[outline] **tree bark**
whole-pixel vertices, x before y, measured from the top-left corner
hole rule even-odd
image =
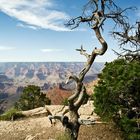
[[[69,110],[70,116],[70,120],[68,125],[65,130],[66,130],[66,134],[67,132],[69,136],[70,136],[71,140],[77,140],[78,136],[78,132],[79,132],[80,125],[78,121],[79,117],[78,112],[76,111],[71,110],[70,112]]]

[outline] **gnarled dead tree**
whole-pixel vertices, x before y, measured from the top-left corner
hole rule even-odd
[[[132,8],[128,8],[123,10],[114,4],[113,0],[89,0],[89,1],[84,7],[83,15],[70,20],[66,25],[70,27],[71,27],[71,29],[77,28],[81,23],[87,23],[94,32],[98,40],[101,45],[101,48],[97,49],[96,46],[93,50],[91,54],[87,54],[85,49],[84,51],[83,47],[82,45],[80,49],[75,49],[78,51],[87,58],[87,62],[86,62],[84,67],[79,74],[80,75],[71,75],[67,81],[71,80],[75,81],[76,85],[76,88],[74,94],[68,98],[69,108],[69,112],[70,116],[69,118],[63,114],[61,115],[63,116],[49,116],[50,121],[52,122],[52,119],[56,119],[60,120],[65,128],[66,132],[68,132],[72,140],[76,140],[78,136],[79,128],[81,124],[92,124],[99,123],[95,120],[81,120],[79,117],[78,110],[84,101],[85,100],[86,90],[85,86],[83,82],[85,76],[91,67],[97,55],[105,55],[103,54],[107,51],[108,45],[101,33],[101,28],[102,30],[104,24],[107,19],[111,19],[117,24],[122,25],[126,22],[127,18],[127,17],[122,14],[124,14],[126,10],[130,9]]]
[[[113,33],[112,31],[112,34],[114,37],[115,38],[120,42],[120,45],[122,49],[123,50],[119,53],[115,51],[114,52],[120,57],[125,57],[126,60],[132,61],[138,59],[136,60],[140,60],[140,22],[136,22],[136,24],[131,26],[129,23],[125,23],[123,27],[122,31],[118,32],[114,31]],[[124,49],[124,45],[126,45],[129,44],[129,48],[131,49],[127,49],[126,46]]]

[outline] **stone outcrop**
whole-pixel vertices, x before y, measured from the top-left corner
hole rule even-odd
[[[69,116],[69,113],[66,112],[68,112],[68,106],[60,105],[47,105],[44,107],[40,107],[32,110],[24,111],[21,112],[24,116],[29,117],[47,116],[50,115],[61,115],[66,114],[64,115]],[[79,112],[78,110],[81,119],[96,119],[100,118],[94,113],[94,110],[93,101],[88,101],[87,104],[82,105],[79,110]],[[65,111],[66,113],[64,113]]]

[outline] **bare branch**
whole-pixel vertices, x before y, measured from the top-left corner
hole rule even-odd
[[[52,125],[52,119],[58,120],[62,122],[63,126],[67,127],[65,126],[67,126],[69,122],[69,118],[66,116],[61,115],[63,116],[53,116],[49,115],[48,117]]]
[[[77,84],[79,81],[78,77],[74,75],[70,75],[66,81],[66,84],[68,84],[70,80],[74,80]]]
[[[66,83],[70,82],[68,81],[70,80],[74,80],[76,83],[76,89],[74,93],[74,94],[71,95],[68,99],[70,105],[73,106],[73,104],[74,100],[78,97],[82,89],[83,83],[81,82],[80,81],[78,77],[74,75],[73,75],[69,76],[69,77]]]
[[[97,38],[101,44],[102,46],[102,48],[100,49],[95,48],[92,53],[87,62],[86,65],[82,70],[79,75],[79,79],[81,82],[84,78],[84,77],[89,70],[97,55],[103,55],[106,51],[108,47],[107,43],[106,42],[102,36],[98,27],[94,27],[93,29],[95,32]]]
[[[94,119],[90,120],[91,119],[81,119],[79,118],[78,120],[79,124],[84,125],[88,125],[101,124],[107,124],[107,122],[104,122],[98,121]]]
[[[84,55],[88,60],[90,56],[92,56],[87,53],[86,54],[86,50],[84,50],[82,44],[80,49],[76,49],[76,51],[79,51],[81,55]]]
[[[112,35],[117,38],[120,42],[120,45],[124,45],[128,43],[130,43],[135,46],[138,47],[136,46],[140,46],[140,22],[137,22],[135,26],[131,25],[133,26],[131,26],[128,24],[125,25],[122,32],[114,32],[116,31],[112,32]]]
[[[95,33],[97,38],[101,44],[102,46],[102,48],[100,49],[96,49],[94,50],[97,55],[103,55],[106,51],[108,47],[107,43],[106,42],[102,36],[100,32],[99,28],[95,27],[97,28],[94,28]]]
[[[114,50],[113,50],[116,55],[118,55],[118,57],[122,57],[122,55],[116,51]]]
[[[63,119],[63,116],[56,116],[48,115],[48,119],[50,120],[51,124],[53,124],[52,119],[56,119],[60,121],[64,120]]]
[[[131,61],[136,60],[140,60],[140,22],[136,22],[136,24],[131,26],[131,25],[127,23],[128,24],[125,24],[122,31],[120,32],[115,32],[117,31],[112,32],[113,37],[117,39],[118,39],[118,40],[120,43],[121,48],[122,48],[121,52],[117,53],[119,52],[115,52],[119,57],[124,58],[127,60]],[[130,44],[129,45],[132,49],[132,50],[124,48],[124,44],[125,46],[126,44]]]
[[[112,50],[118,55],[119,58],[124,58],[129,61],[138,60],[140,60],[140,49],[132,51],[132,50],[127,49],[123,48],[124,51],[120,53],[115,51],[116,50]]]
[[[93,30],[95,31],[96,35],[96,36],[101,44],[102,46],[102,48],[100,49],[95,48],[92,53],[93,54],[89,55],[84,52],[87,51],[83,49],[83,47],[81,47],[81,49],[76,50],[81,52],[80,53],[83,55],[87,55],[86,56],[88,55],[88,59],[86,64],[84,68],[81,71],[79,75],[79,78],[75,77],[73,77],[73,76],[69,78],[74,79],[77,84],[76,92],[68,99],[70,106],[71,107],[73,108],[74,106],[77,107],[77,106],[80,107],[83,101],[85,90],[82,82],[86,74],[89,70],[97,55],[102,55],[106,52],[107,48],[108,47],[106,42],[102,36],[98,27],[94,27]],[[74,103],[74,100],[78,97],[79,95],[79,97],[76,103]]]
[[[78,120],[79,124],[84,125],[94,125],[96,120],[87,120],[89,119],[85,120],[79,118]]]
[[[130,10],[134,10],[136,9],[135,7],[131,7],[124,9],[122,9],[116,5],[113,1],[114,0],[89,0],[89,1],[84,7],[83,13],[82,16],[77,17],[70,20],[66,25],[67,26],[68,26],[72,29],[76,28],[82,23],[88,23],[88,25],[92,28],[97,27],[102,28],[102,27],[107,19],[111,19],[117,24],[115,25],[119,25],[123,26],[126,22],[127,24],[128,17],[125,15],[126,11]],[[101,5],[100,7],[98,6]]]
[[[83,85],[82,89],[81,93],[80,93],[78,98],[76,102],[75,101],[74,105],[78,110],[79,108],[82,104],[85,98],[85,94],[87,94],[86,91],[85,85],[84,87]]]
[[[84,6],[83,10],[83,14],[81,15],[85,15],[85,14],[88,8],[89,9],[93,9],[92,13],[94,13],[98,11],[98,1],[96,0],[91,0]]]

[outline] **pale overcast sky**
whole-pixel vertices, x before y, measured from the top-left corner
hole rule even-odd
[[[0,0],[0,62],[27,62],[39,61],[43,62],[52,61],[85,61],[85,58],[75,51],[76,48],[80,48],[82,43],[84,47],[89,53],[95,47],[101,47],[98,43],[92,30],[87,26],[83,25],[76,29],[76,31],[69,31],[64,25],[68,19],[72,17],[79,16],[82,12],[82,7],[88,0]],[[114,39],[109,36],[109,32],[112,27],[112,23],[107,22],[105,26],[106,30],[104,31],[103,35],[108,42],[109,48],[105,55],[97,57],[96,61],[104,62],[107,61],[111,61],[116,58],[112,50],[113,49],[118,49],[119,48],[117,44]],[[131,20],[134,21],[137,19],[140,19],[140,0],[116,0],[117,4],[118,2],[121,7],[137,6],[138,10],[134,12],[130,15]]]

